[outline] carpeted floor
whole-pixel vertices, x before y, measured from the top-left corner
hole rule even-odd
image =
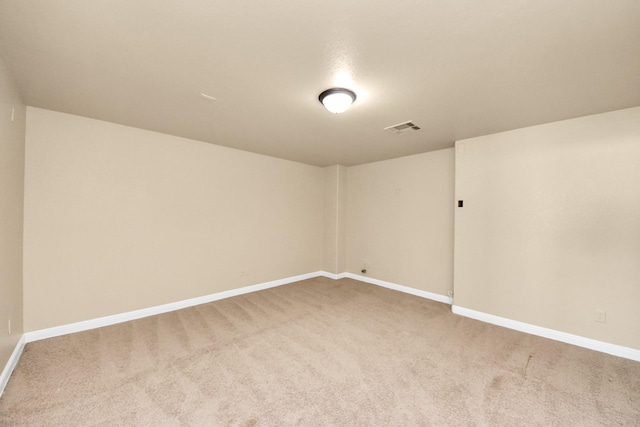
[[[348,279],[336,281],[317,278],[131,322],[28,344],[0,402],[0,426],[67,426],[262,425],[396,425],[640,425],[640,363],[520,333],[453,315],[449,306]]]

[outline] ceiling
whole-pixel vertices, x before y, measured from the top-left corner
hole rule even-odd
[[[254,1],[180,0],[0,0],[0,55],[16,81],[27,105],[109,121],[319,166],[340,164],[348,166],[451,147],[455,140],[640,105],[640,1],[636,0],[400,0],[277,0]],[[358,98],[349,111],[336,116],[326,111],[317,99],[320,92],[335,85],[354,89]],[[422,129],[399,137],[382,129],[410,119]],[[202,98],[202,92],[217,100]]]

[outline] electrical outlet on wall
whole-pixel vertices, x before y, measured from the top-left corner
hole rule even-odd
[[[369,269],[369,263],[368,261],[364,261],[362,265],[361,272],[361,273],[366,274]]]
[[[595,316],[594,320],[597,322],[604,323],[606,323],[606,310],[602,309],[596,309],[595,312]]]

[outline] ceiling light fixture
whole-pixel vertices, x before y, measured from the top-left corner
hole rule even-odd
[[[346,111],[355,100],[356,98],[356,94],[350,90],[342,88],[332,88],[322,92],[319,96],[319,100],[329,112],[336,114]]]

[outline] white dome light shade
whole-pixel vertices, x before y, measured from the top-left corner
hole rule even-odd
[[[329,111],[336,114],[341,113],[348,109],[355,100],[356,96],[354,92],[343,88],[334,88],[323,91],[319,96],[319,100],[325,107]]]

